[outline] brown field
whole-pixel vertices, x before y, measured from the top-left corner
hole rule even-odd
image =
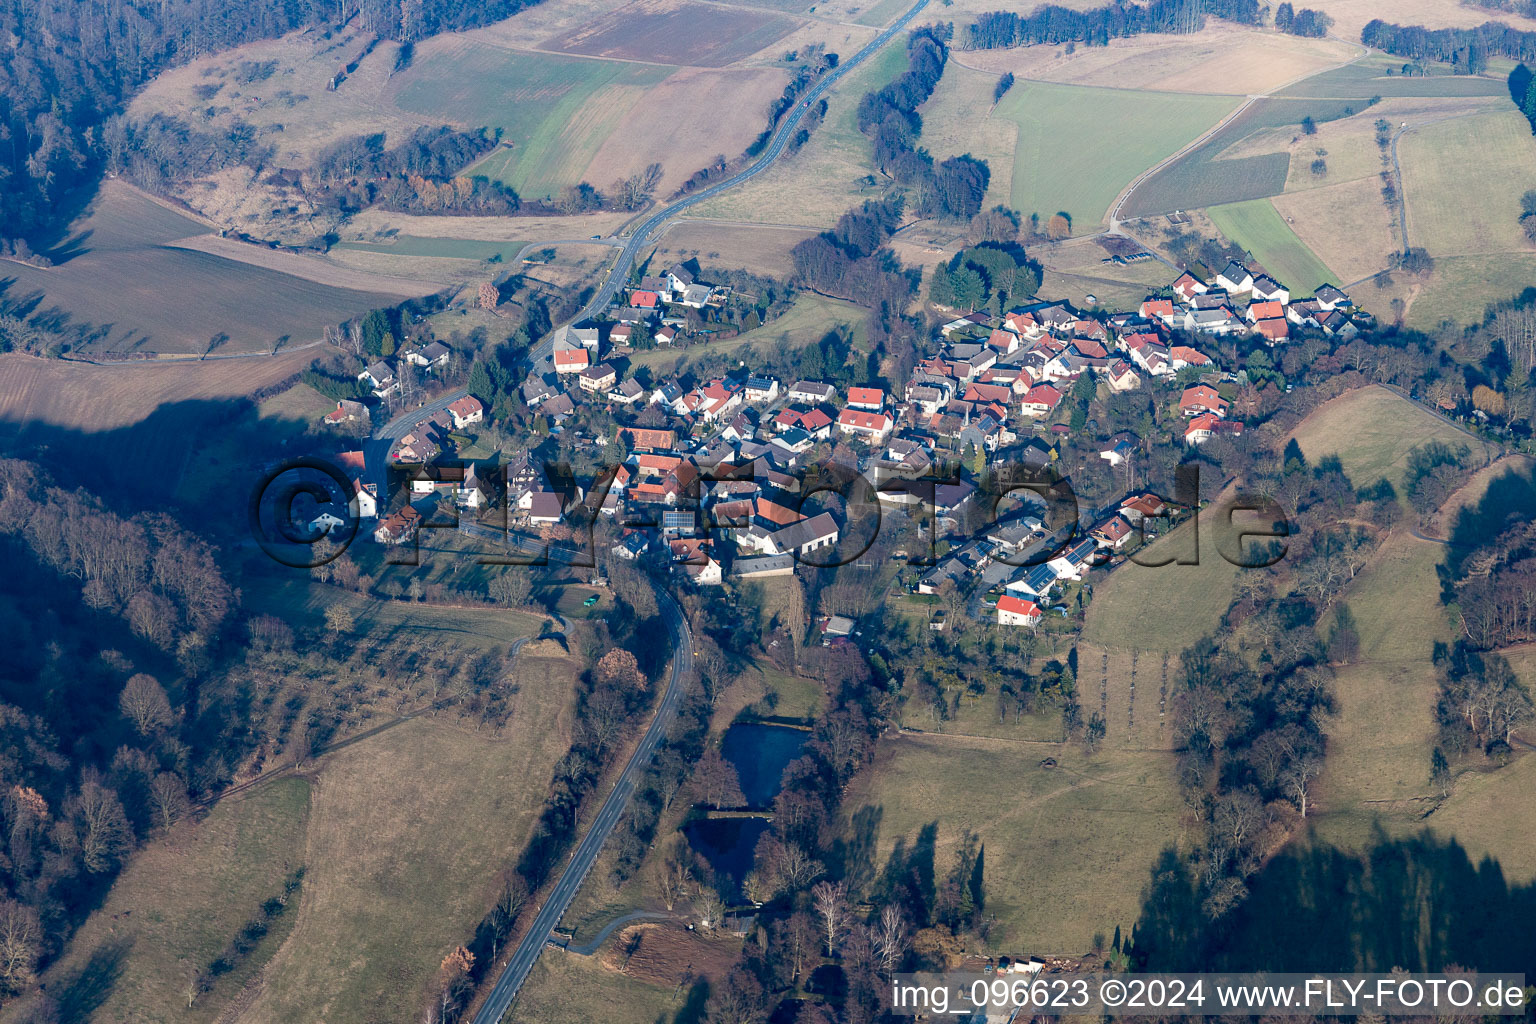
[[[66,324],[93,327],[105,333],[90,343],[89,352],[147,352],[203,354],[213,336],[223,334],[229,339],[217,349],[222,353],[269,351],[281,337],[297,344],[321,338],[324,326],[397,301],[399,296],[336,287],[199,251],[169,247],[169,243],[205,232],[204,225],[166,209],[117,182],[108,181],[85,216],[71,228],[79,246],[55,250],[56,266],[47,270],[9,263],[3,275],[11,282],[4,295],[11,302],[35,301],[37,315],[55,311]]]
[[[446,238],[485,241],[504,241],[551,238],[582,239],[595,234],[608,235],[633,215],[609,211],[569,217],[551,216],[527,217],[416,215],[369,209],[358,213],[349,224],[344,237],[361,241],[379,241],[395,234],[412,237]]]
[[[1536,143],[1525,120],[1511,104],[1501,102],[1486,113],[1449,119],[1404,133],[1398,147],[1403,170],[1402,190],[1407,204],[1409,235],[1413,245],[1426,247],[1432,256],[1530,251],[1519,225],[1521,195],[1531,183],[1508,169],[1536,164]]]
[[[508,1024],[592,1024],[599,1021],[617,1024],[651,1024],[659,1020],[669,1020],[683,1005],[689,994],[686,986],[679,992],[676,984],[658,985],[626,976],[604,965],[599,958],[556,954],[551,951],[542,956],[532,969],[516,1001],[504,1020]]]
[[[1196,36],[1147,35],[1111,40],[1108,46],[1078,46],[1070,56],[1059,46],[1034,46],[995,50],[965,51],[954,57],[965,65],[996,76],[1011,70],[1017,77],[1061,83],[1178,92],[1257,94],[1271,92],[1294,80],[1349,60],[1362,49],[1340,39],[1311,40],[1250,30],[1213,21]]]
[[[767,106],[782,92],[788,77],[781,69],[767,68],[721,70],[684,68],[674,73],[645,93],[643,101],[632,106],[598,149],[582,178],[600,187],[643,171],[650,162],[661,162],[664,172],[656,197],[663,200],[719,154],[731,159],[740,156],[767,124]],[[657,124],[657,110],[669,111],[663,123]],[[731,111],[731,117],[721,118],[720,111]]]
[[[446,953],[468,936],[491,902],[495,871],[516,859],[541,804],[554,763],[569,745],[570,701],[578,666],[554,644],[525,648],[514,673],[521,686],[506,735],[499,740],[418,718],[324,758],[310,811],[304,895],[292,933],[265,970],[265,986],[241,1020],[249,1023],[324,1020],[338,1024],[410,1017]]]
[[[1142,890],[1157,854],[1180,843],[1182,806],[1172,774],[1174,758],[1163,752],[1104,748],[1094,757],[1085,757],[1078,746],[956,736],[905,734],[880,743],[874,763],[853,781],[844,804],[851,816],[868,807],[879,812],[873,870],[882,871],[898,838],[910,846],[924,826],[937,823],[936,875],[943,877],[952,861],[954,847],[965,830],[974,830],[985,845],[986,911],[996,921],[987,945],[999,951],[1045,953],[1083,952],[1097,932],[1109,936],[1118,925],[1127,931],[1139,914]],[[1057,768],[1039,767],[1045,757],[1057,758]]]
[[[160,111],[186,117],[206,128],[224,126],[237,116],[259,127],[281,127],[264,137],[277,148],[274,166],[306,166],[322,148],[338,137],[384,131],[392,135],[432,122],[381,100],[389,85],[398,46],[381,42],[336,91],[327,90],[328,79],[361,52],[369,36],[354,26],[328,39],[313,30],[294,32],[277,39],[257,42],[201,58],[156,77],[130,104],[129,116],[138,120]],[[271,77],[242,86],[231,76],[244,61],[278,63]],[[199,100],[193,91],[197,86],[222,82],[224,87],[210,100]],[[218,111],[210,124],[200,112],[211,107]]]
[[[658,985],[676,986],[687,979],[703,976],[718,981],[728,973],[741,948],[741,940],[725,935],[706,937],[696,930],[691,931],[675,924],[646,923],[625,927],[615,934],[598,954],[604,967],[640,981]],[[625,954],[634,945],[633,954]]]
[[[130,427],[147,419],[159,408],[169,403],[238,398],[301,371],[315,358],[316,351],[297,351],[270,358],[259,357],[219,360],[182,359],[99,365],[45,359],[12,353],[0,354],[0,423],[66,428],[90,434]],[[170,438],[167,452],[183,447]]]
[[[234,262],[262,268],[330,287],[363,291],[405,298],[430,294],[435,288],[418,280],[369,273],[356,269],[334,264],[327,259],[276,250],[213,234],[206,234],[180,239],[165,244],[171,248],[201,252]]]
[[[635,0],[607,14],[542,43],[544,49],[590,56],[701,67],[724,67],[775,43],[796,26],[791,19],[769,13],[687,0]]]
[[[794,270],[789,251],[801,241],[816,233],[818,229],[787,226],[754,225],[737,222],[718,222],[684,218],[669,223],[658,237],[651,259],[654,266],[697,257],[703,266],[744,269],[752,273],[782,278],[788,278]]]
[[[930,98],[918,111],[923,123],[922,146],[937,160],[968,153],[987,162],[990,174],[984,209],[999,204],[1012,205],[1010,199],[1018,134],[1010,123],[991,120],[992,97],[998,76],[951,61]]]
[[[236,969],[221,977],[187,1010],[184,992],[192,970],[206,968],[268,899],[282,895],[285,879],[304,864],[304,838],[309,814],[310,782],[302,778],[289,778],[221,800],[203,819],[182,821],[170,833],[154,839],[137,852],[115,882],[103,905],[84,922],[60,957],[42,977],[50,993],[69,1009],[64,1019],[82,1021],[167,1020],[196,1024],[212,1022],[271,955],[291,927],[298,908],[291,904],[273,924],[271,932]]]
[[[1389,211],[1381,199],[1378,179],[1361,178],[1354,181],[1274,197],[1271,201],[1303,243],[1338,276],[1340,284],[1347,284],[1386,268],[1397,245]]]

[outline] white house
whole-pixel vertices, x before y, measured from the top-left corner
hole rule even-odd
[[[1235,260],[1230,262],[1216,278],[1216,286],[1230,293],[1239,293],[1248,292],[1252,287],[1254,279],[1250,271],[1241,263]]]
[[[1041,618],[1041,611],[1034,602],[1006,593],[999,598],[997,605],[997,620],[1000,625],[1020,625],[1032,627],[1038,624]]]
[[[481,402],[472,395],[467,395],[450,404],[448,408],[455,430],[461,430],[471,424],[481,422],[484,417],[484,408]]]

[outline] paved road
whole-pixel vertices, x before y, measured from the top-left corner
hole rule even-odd
[[[658,920],[670,920],[675,916],[669,912],[640,910],[622,915],[610,922],[600,930],[593,939],[580,945],[571,945],[566,947],[566,952],[587,956],[594,955],[601,946],[615,931],[624,926],[637,921]]]
[[[693,665],[693,642],[689,628],[674,599],[659,590],[657,595],[660,611],[675,639],[670,679],[653,718],[617,782],[516,949],[474,1019],[474,1024],[497,1024],[510,1007],[521,986],[545,946],[546,941],[581,886],[609,835],[624,813],[635,788],[676,715]]]
[[[766,149],[754,163],[735,175],[655,211],[638,224],[616,258],[604,282],[587,305],[569,323],[575,323],[596,315],[606,308],[626,281],[638,254],[649,238],[665,221],[691,207],[712,198],[761,174],[783,155],[808,109],[843,77],[902,31],[927,4],[929,0],[919,0],[910,9],[850,58],[840,61],[838,67],[825,74],[799,100],[782,122]],[[551,358],[554,331],[529,353],[536,371],[543,370],[541,364]]]

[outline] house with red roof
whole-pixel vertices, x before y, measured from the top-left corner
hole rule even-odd
[[[1181,414],[1188,418],[1208,413],[1224,417],[1228,404],[1213,387],[1203,384],[1194,384],[1184,389],[1179,404]]]
[[[1196,295],[1205,293],[1209,290],[1208,286],[1190,273],[1185,272],[1172,284],[1172,289],[1181,301],[1188,302]]]
[[[1021,401],[1021,410],[1024,415],[1037,417],[1049,415],[1062,400],[1062,392],[1050,384],[1041,384],[1033,387],[1026,393]]]
[[[868,387],[849,387],[847,404],[849,408],[879,412],[884,406],[885,397],[883,389]]]
[[[484,406],[478,399],[471,395],[467,395],[450,404],[448,408],[455,430],[461,430],[473,423],[481,422],[484,417]]]
[[[894,424],[890,416],[882,412],[872,412],[867,410],[850,407],[839,413],[838,426],[841,432],[879,441],[884,441],[892,431]]]
[[[997,621],[999,625],[1021,625],[1031,627],[1038,625],[1042,614],[1040,608],[1033,602],[1012,594],[1005,594],[998,598],[997,609]]]
[[[1242,435],[1244,425],[1239,421],[1228,421],[1220,418],[1212,413],[1203,413],[1192,418],[1186,428],[1185,437],[1186,445],[1193,447],[1203,443],[1219,433],[1234,436]]]
[[[578,374],[590,366],[590,352],[585,348],[574,348],[572,349],[558,350],[553,353],[553,361],[555,372],[559,374]]]
[[[1244,314],[1246,319],[1252,324],[1265,319],[1281,318],[1285,317],[1285,303],[1271,300],[1269,301],[1256,301],[1250,304]]]
[[[1254,331],[1265,339],[1266,343],[1273,345],[1288,339],[1288,321],[1284,316],[1274,318],[1258,320],[1254,326]]]

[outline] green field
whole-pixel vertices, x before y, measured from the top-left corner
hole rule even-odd
[[[1268,199],[1256,199],[1240,203],[1212,207],[1207,211],[1217,228],[1231,241],[1249,251],[1269,273],[1292,291],[1293,296],[1311,295],[1321,284],[1339,281],[1338,277],[1301,241]]]
[[[924,826],[937,823],[935,874],[941,879],[949,869],[957,839],[967,829],[976,831],[985,847],[986,914],[995,920],[988,947],[1015,953],[1083,953],[1098,932],[1109,937],[1119,925],[1128,933],[1140,910],[1142,889],[1157,855],[1177,842],[1182,804],[1173,775],[1173,755],[1156,751],[1106,750],[1087,758],[1074,746],[962,737],[908,734],[883,746],[875,763],[854,781],[844,805],[855,822],[864,808],[878,812],[873,864],[853,872],[885,870],[892,847],[901,839],[911,849]],[[1060,762],[1056,768],[1039,767],[1046,756]]]
[[[400,108],[463,125],[500,127],[510,147],[497,150],[469,170],[502,181],[527,197],[546,195],[578,180],[607,136],[647,90],[671,74],[671,67],[509,50],[466,42],[451,60],[434,60],[413,67],[395,99]]]
[[[1521,194],[1535,183],[1530,175],[1516,170],[1536,167],[1536,141],[1523,117],[1508,103],[1495,113],[1452,118],[1404,133],[1398,144],[1411,245],[1426,248],[1431,256],[1530,251],[1519,224]]]
[[[1402,59],[1382,56],[1366,59],[1307,78],[1284,89],[1276,95],[1293,98],[1335,98],[1367,101],[1373,97],[1466,97],[1507,95],[1507,86],[1502,77],[1469,77],[1449,75],[1405,76],[1399,74],[1387,75],[1389,69],[1395,71],[1402,66]]]
[[[1026,216],[1033,212],[1045,219],[1061,209],[1071,214],[1078,232],[1099,225],[1117,194],[1138,174],[1178,151],[1239,105],[1237,97],[1122,90],[1021,81],[998,103],[993,116],[1018,127],[1012,181],[1012,205]]]
[[[1128,218],[1206,207],[1277,195],[1285,190],[1290,161],[1288,153],[1277,152],[1241,157],[1224,157],[1224,152],[1260,132],[1300,123],[1308,115],[1319,123],[1343,118],[1358,107],[1358,102],[1334,99],[1284,99],[1271,97],[1257,100],[1207,140],[1140,184],[1122,212]]]
[[[482,240],[400,235],[388,241],[376,242],[355,241],[338,243],[335,248],[376,253],[385,255],[486,260],[497,258],[504,263],[511,265],[525,243],[520,241]]]
[[[1311,464],[1330,454],[1337,454],[1346,473],[1357,487],[1366,486],[1385,476],[1401,493],[1407,456],[1411,449],[1433,439],[1454,445],[1465,444],[1472,450],[1472,467],[1480,467],[1484,461],[1482,443],[1421,406],[1382,387],[1374,386],[1350,392],[1321,405],[1295,428],[1293,436]]]
[[[1536,253],[1488,256],[1459,256],[1437,258],[1433,271],[1409,311],[1406,322],[1409,327],[1427,331],[1437,327],[1445,320],[1462,327],[1482,322],[1489,304],[1516,296],[1536,283]]]

